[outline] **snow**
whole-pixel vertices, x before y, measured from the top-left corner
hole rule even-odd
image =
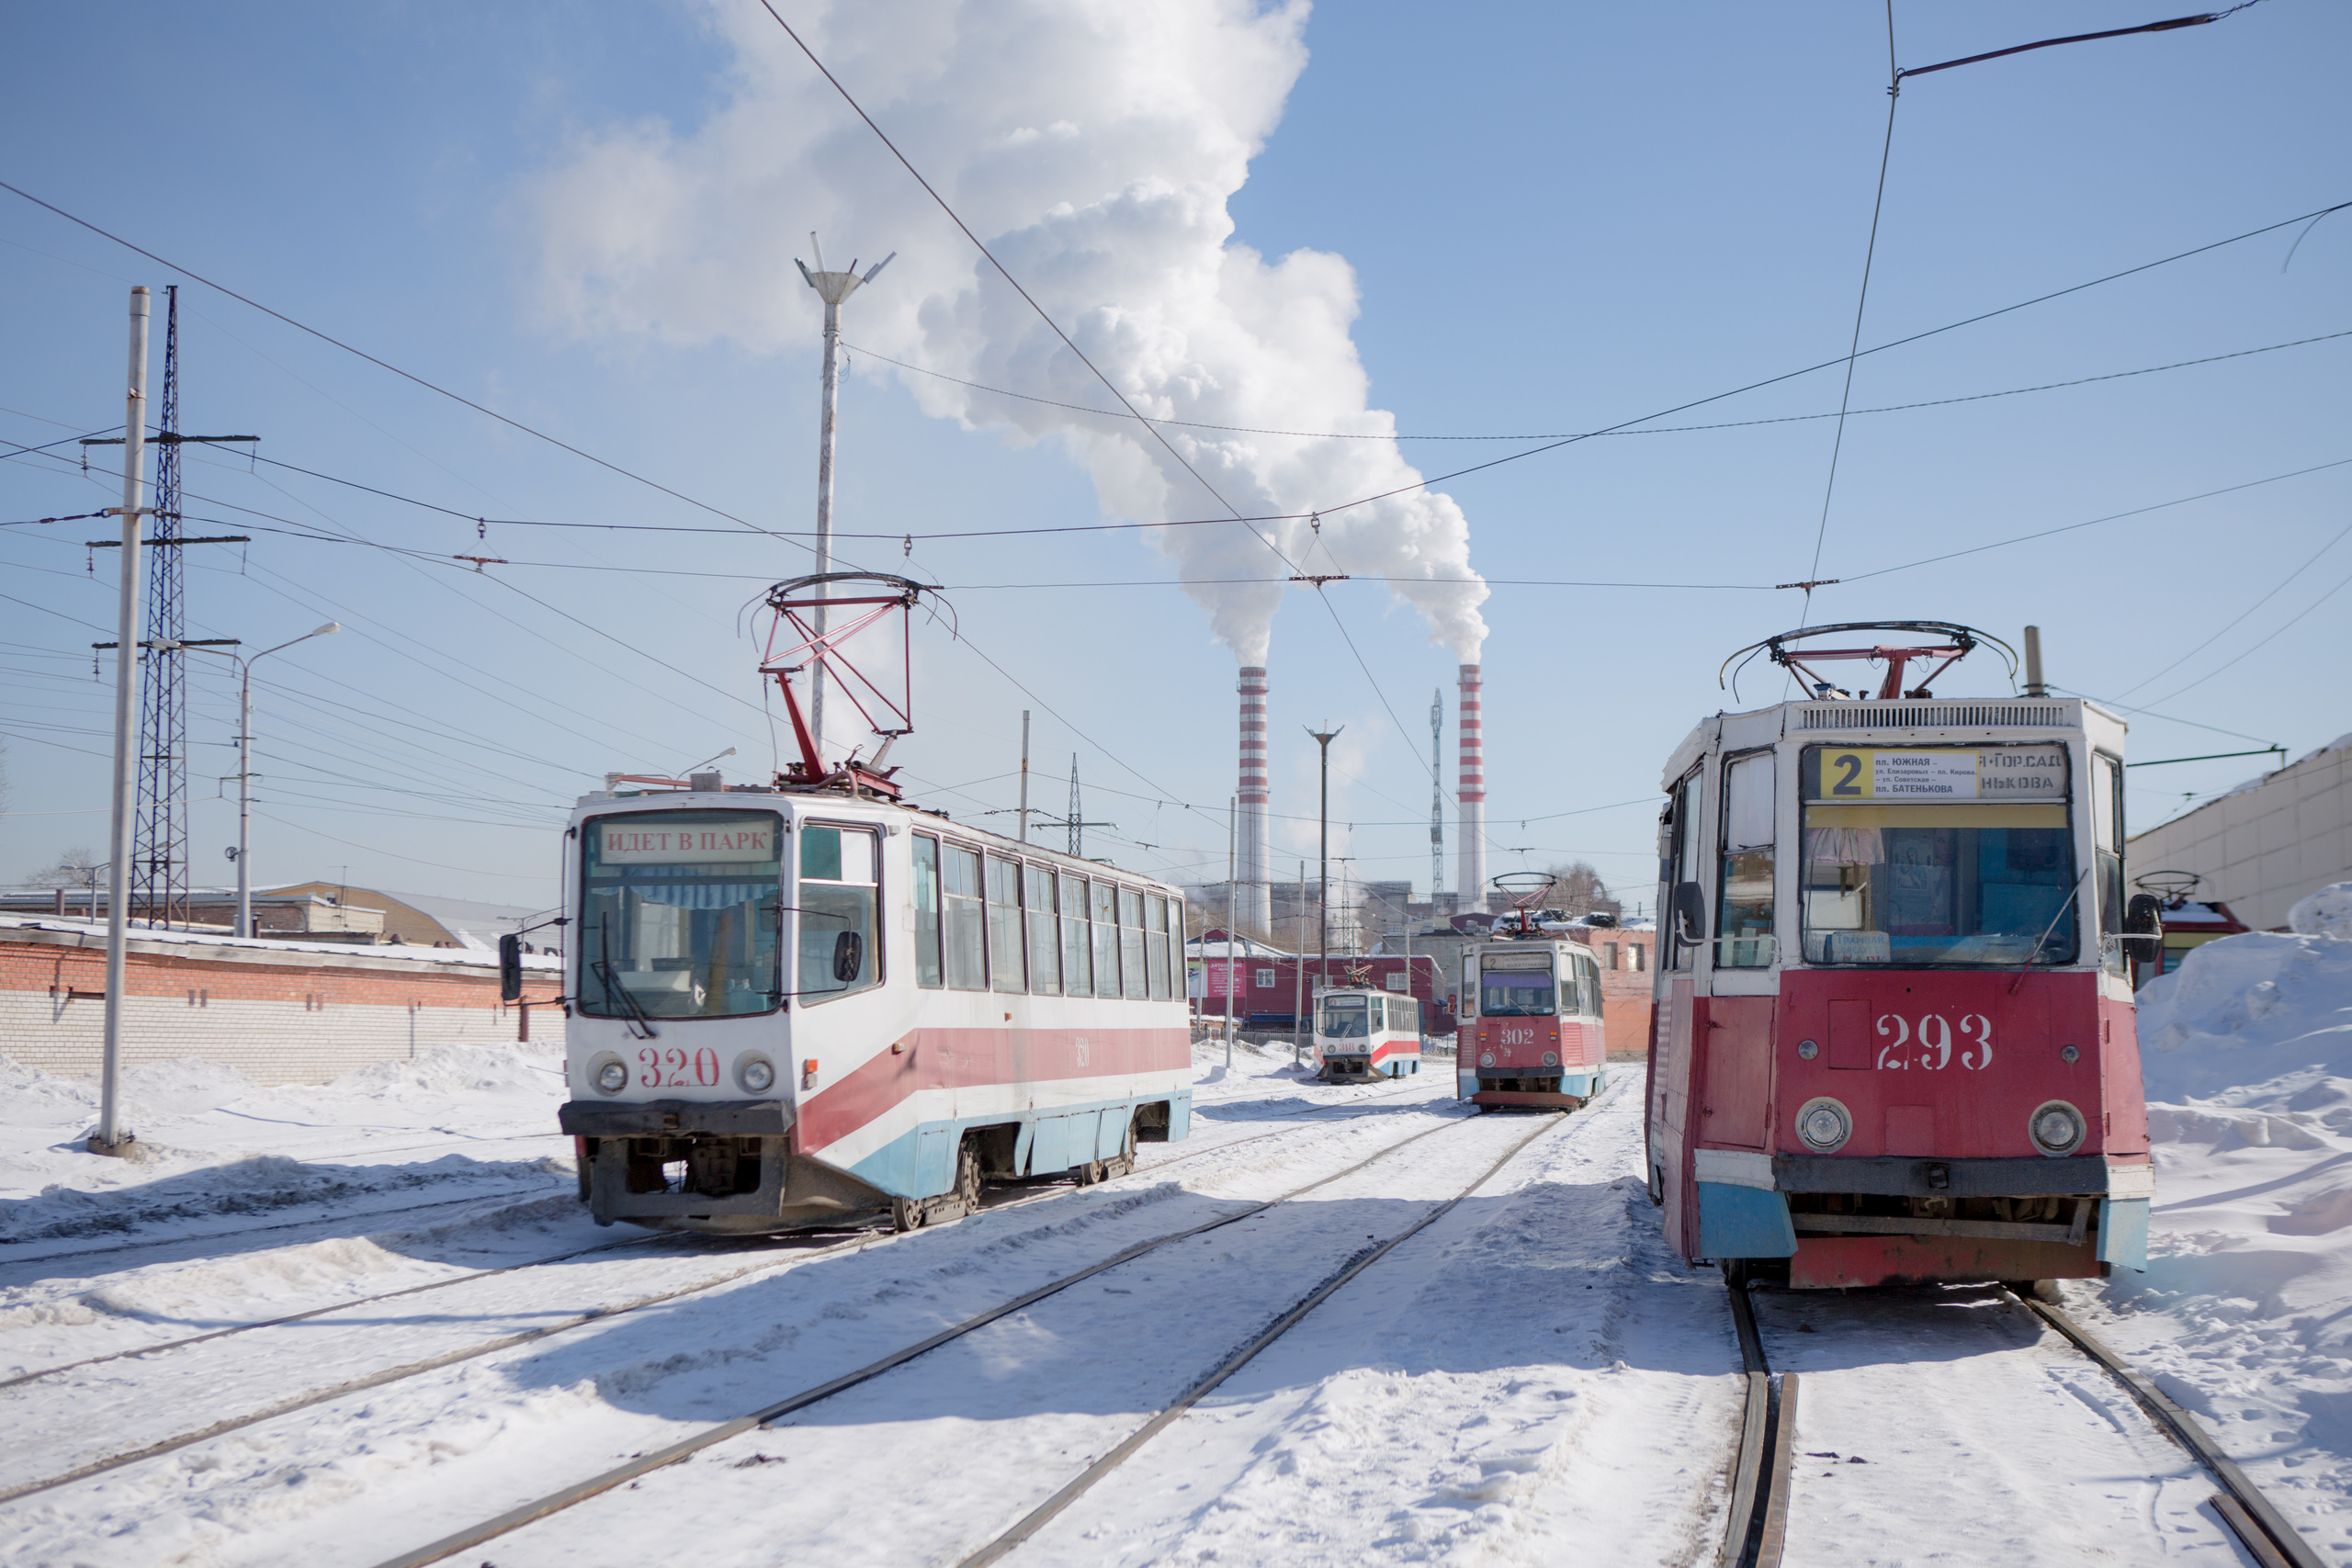
[[[1531,1131],[1543,1130],[1460,1204],[1382,1258],[1019,1549],[1035,1564],[1696,1562],[1713,1559],[1745,1388],[1720,1279],[1670,1254],[1642,1182],[1641,1073],[1567,1118],[1470,1114],[1443,1065],[1406,1079],[1323,1086],[1293,1067],[1290,1048],[1196,1042],[1192,1137],[1142,1147],[1135,1175],[1095,1187],[1005,1188],[981,1214],[902,1237],[870,1229],[747,1242],[596,1228],[573,1199],[559,1051],[528,1045],[442,1049],[320,1085],[265,1089],[199,1060],[130,1068],[123,1090],[148,1149],[135,1164],[80,1153],[96,1085],[0,1064],[0,1493],[113,1456],[156,1450],[107,1473],[0,1502],[0,1556],[20,1562],[368,1564],[828,1380],[1133,1245],[1234,1215],[1234,1222],[1125,1263],[868,1382],[452,1560],[521,1564],[679,1561],[685,1519],[698,1563],[954,1562],[1011,1525],[1349,1259],[1461,1191]],[[2352,1553],[2352,941],[2314,931],[2220,939],[2143,993],[2142,1032],[2159,1170],[2151,1270],[2067,1286],[2070,1307],[2191,1410],[2334,1562]],[[1768,1353],[1803,1379],[1789,1562],[2241,1561],[2207,1504],[2212,1484],[2101,1370],[1995,1290],[1756,1293]]]
[[[2325,1556],[2352,1563],[2352,945],[2342,934],[2350,886],[2337,884],[2299,905],[2296,935],[2249,931],[2191,949],[2180,969],[2152,982],[2140,995],[2140,1031],[2157,1173],[2149,1271],[2067,1291],[2086,1323],[2195,1415]]]
[[[2295,933],[2352,940],[2352,883],[2336,883],[2322,888],[2299,902],[2290,909],[2290,927]]]

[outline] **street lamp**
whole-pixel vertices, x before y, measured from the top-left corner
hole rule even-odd
[[[331,621],[309,633],[246,658],[209,649],[235,660],[241,667],[239,758],[240,807],[238,841],[233,856],[237,870],[237,897],[232,935],[249,938],[253,936],[249,857],[249,827],[252,771],[251,767],[252,714],[251,694],[252,666],[261,659],[317,637],[339,633],[339,623]]]

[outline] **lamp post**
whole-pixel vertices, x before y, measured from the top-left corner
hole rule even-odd
[[[240,698],[239,766],[238,781],[240,784],[238,841],[234,856],[237,871],[237,889],[233,932],[236,936],[249,938],[254,935],[252,918],[249,849],[249,824],[251,801],[252,667],[259,660],[314,637],[340,632],[339,623],[330,622],[305,635],[248,657],[211,649],[235,660],[241,668]]]
[[[1330,732],[1307,731],[1317,741],[1320,751],[1318,871],[1318,987],[1328,987],[1328,973],[1329,925],[1328,904],[1329,881],[1328,812],[1329,744],[1344,731],[1342,727]]]

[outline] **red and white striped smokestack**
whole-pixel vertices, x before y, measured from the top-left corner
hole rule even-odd
[[[1457,795],[1459,805],[1459,893],[1464,910],[1485,909],[1487,901],[1487,843],[1484,829],[1486,795],[1484,790],[1481,680],[1481,665],[1471,663],[1459,666],[1460,770]]]
[[[1241,922],[1259,931],[1271,930],[1270,845],[1267,838],[1269,791],[1267,740],[1267,672],[1264,667],[1243,667],[1239,671],[1239,763],[1238,841],[1235,875],[1239,884],[1236,902]]]

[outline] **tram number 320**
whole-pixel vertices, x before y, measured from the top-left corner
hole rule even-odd
[[[637,1080],[643,1088],[715,1087],[720,1080],[718,1058],[713,1049],[706,1047],[694,1052],[691,1056],[680,1046],[663,1050],[649,1046],[638,1052],[641,1070]]]
[[[1922,1015],[1916,1026],[1899,1015],[1881,1015],[1874,1025],[1877,1036],[1884,1042],[1878,1053],[1875,1066],[1883,1070],[1918,1069],[1935,1071],[1948,1067],[1955,1059],[1955,1036],[1959,1045],[1956,1056],[1959,1066],[1977,1071],[1989,1066],[1993,1056],[1990,1019],[1981,1014],[1962,1014],[1956,1027],[1942,1015]]]

